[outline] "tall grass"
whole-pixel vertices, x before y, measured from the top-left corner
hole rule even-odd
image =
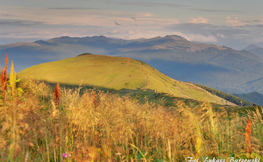
[[[1,85],[2,91],[3,95],[2,93],[3,98],[3,102],[5,102],[6,94],[7,79],[7,73],[8,61],[8,57],[6,53],[5,63],[5,67],[1,72]]]
[[[208,103],[204,103],[192,108],[188,107],[182,102],[177,102],[175,108],[169,108],[162,106],[148,103],[140,104],[137,100],[127,97],[118,97],[120,96],[93,90],[86,90],[82,96],[79,92],[81,88],[75,89],[55,88],[60,92],[58,105],[54,100],[54,90],[42,82],[30,80],[21,80],[16,86],[22,88],[25,92],[20,96],[17,95],[17,101],[9,100],[12,95],[8,90],[6,102],[2,102],[0,108],[0,161],[52,161],[56,162],[67,161],[183,161],[187,157],[195,157],[203,160],[207,157],[226,158],[230,157],[241,158],[253,158],[257,157],[262,158],[263,145],[262,108],[258,108],[256,111],[248,112],[246,116],[241,116],[237,113],[228,113],[223,107],[216,110]],[[245,130],[248,118],[251,123],[250,145],[251,154],[246,154],[247,143],[246,141]]]

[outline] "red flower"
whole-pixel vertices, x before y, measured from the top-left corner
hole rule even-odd
[[[59,83],[57,83],[54,93],[54,100],[57,107],[59,105],[60,95],[59,87]]]
[[[246,133],[245,134],[246,139],[245,139],[247,143],[247,145],[246,152],[251,154],[251,145],[250,141],[251,131],[251,123],[250,119],[248,119],[245,130]]]

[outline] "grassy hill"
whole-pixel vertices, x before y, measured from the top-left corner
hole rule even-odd
[[[163,74],[149,65],[141,61],[122,57],[115,57],[100,55],[84,54],[76,57],[65,59],[63,60],[45,63],[33,66],[21,71],[17,75],[22,78],[29,78],[38,80],[42,80],[53,83],[59,82],[60,84],[77,85],[81,83],[84,85],[94,86],[117,90],[124,89],[151,89],[160,93],[166,93],[173,96],[211,102],[219,104],[226,104],[225,100],[215,95],[213,95],[205,90],[191,83],[187,83],[175,80]],[[229,105],[235,105],[234,103],[228,102]]]

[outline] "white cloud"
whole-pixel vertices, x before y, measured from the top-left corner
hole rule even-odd
[[[197,18],[193,18],[187,22],[192,23],[199,24],[202,23],[206,23],[207,24],[209,20],[210,19],[201,18],[203,17],[199,17]]]
[[[92,29],[86,28],[88,29],[82,28],[64,28],[59,29],[53,28],[47,30],[46,28],[21,28],[17,29],[11,28],[12,32],[10,32],[10,28],[2,28],[0,31],[0,37],[2,40],[12,40],[16,39],[18,41],[26,41],[30,40],[31,41],[35,41],[41,39],[45,39],[43,40],[50,39],[56,37],[64,36],[79,37],[91,36],[104,35],[102,34],[106,32],[99,28],[90,28]],[[8,41],[6,42],[9,43]],[[1,43],[4,44],[6,43]]]
[[[211,35],[205,36],[206,35],[196,34],[187,34],[187,38],[191,41],[206,42],[217,42],[217,40],[215,36]]]
[[[20,39],[18,40],[27,39],[47,39],[55,37],[64,36],[79,37],[101,35],[109,36],[128,39],[149,38],[159,36],[163,36],[173,34],[169,31],[164,31],[162,27],[169,25],[179,23],[178,19],[171,17],[166,17],[156,16],[148,12],[122,12],[110,10],[86,9],[88,10],[66,9],[57,9],[21,7],[10,7],[2,8],[0,5],[0,15],[3,13],[9,16],[2,16],[1,19],[19,22],[39,22],[39,26],[33,25],[22,28],[20,26],[10,23],[7,25],[1,26],[0,35],[1,38],[10,39]]]
[[[254,38],[253,41],[255,43],[262,43],[263,42],[263,38],[262,37],[260,38]]]
[[[154,15],[151,13],[141,13],[139,14],[138,15],[138,16],[145,17],[152,17]]]
[[[226,38],[226,36],[222,34],[218,33],[217,36],[222,38]]]
[[[191,41],[206,42],[229,46],[232,45],[241,49],[247,41],[254,42],[262,42],[262,27],[258,24],[263,24],[263,19],[247,17],[247,20],[228,17],[212,16],[208,15],[205,17],[192,16],[188,19],[184,19],[190,15],[184,16],[174,17],[165,14],[159,15],[155,12],[148,12],[151,10],[146,10],[141,12],[133,11],[86,8],[79,9],[77,8],[54,8],[28,7],[16,7],[0,6],[0,36],[1,40],[0,44],[5,44],[5,42],[28,41],[32,41],[40,39],[48,39],[63,36],[80,37],[102,35],[110,37],[129,39],[146,38],[150,38],[158,36],[173,35],[171,34],[179,35]],[[177,18],[181,18],[183,22],[189,20],[188,23],[180,23]],[[223,23],[230,23],[231,25],[226,25]],[[241,28],[237,28],[237,26],[244,26]]]
[[[152,13],[146,12],[122,12],[110,10],[106,10],[92,9],[85,10],[63,9],[54,9],[31,7],[9,7],[5,8],[1,8],[0,14],[4,13],[7,15],[11,15],[13,16],[3,17],[6,19],[23,20],[32,21],[36,21],[51,25],[69,25],[86,26],[84,25],[107,27],[116,27],[116,24],[120,24],[123,26],[141,25],[148,26],[158,25],[157,26],[163,25],[162,26],[175,23],[179,23],[178,19],[167,17],[154,16]]]
[[[207,35],[197,34],[186,34],[181,32],[167,31],[160,30],[154,29],[148,29],[150,30],[145,29],[139,30],[141,29],[136,29],[132,30],[114,30],[111,32],[105,35],[106,36],[118,38],[127,39],[132,39],[147,38],[151,38],[159,36],[164,37],[162,36],[171,35],[177,35],[181,36],[186,39],[190,41],[207,42],[217,42],[217,40],[215,36],[211,35],[205,36]]]
[[[148,31],[145,27],[144,29],[132,29],[128,30],[122,29],[114,30],[106,34],[105,35],[105,36],[117,38],[128,39],[134,39],[147,38],[151,38],[159,36],[174,35],[179,35],[183,37],[185,36],[187,36],[182,33],[178,32],[165,31],[158,29],[148,29]]]
[[[226,16],[226,22],[230,24],[235,27],[238,26],[242,26],[246,25],[246,23],[239,20],[238,17],[235,17],[235,19],[230,19],[232,18],[228,16],[227,18]]]

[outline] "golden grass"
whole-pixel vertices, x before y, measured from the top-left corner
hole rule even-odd
[[[128,97],[123,97],[94,90],[86,90],[84,94],[80,96],[79,89],[62,89],[57,86],[57,91],[60,91],[59,104],[55,105],[53,90],[48,86],[42,82],[30,80],[22,80],[17,86],[25,90],[23,95],[17,97],[16,105],[12,100],[8,100],[0,105],[0,161],[52,161],[56,162],[67,161],[183,161],[187,157],[195,157],[203,160],[207,157],[226,158],[230,157],[241,158],[256,158],[254,157],[262,158],[263,148],[262,134],[263,132],[262,107],[252,112],[248,112],[246,116],[242,117],[235,113],[228,114],[224,108],[220,108],[216,112],[210,103],[204,103],[193,108],[188,107],[184,103],[179,101],[173,109],[158,105],[146,103],[142,105],[137,101]],[[251,125],[250,143],[251,151],[250,155],[246,155],[246,149],[247,143],[244,136],[247,120],[250,119]],[[7,96],[12,95],[9,92]]]

